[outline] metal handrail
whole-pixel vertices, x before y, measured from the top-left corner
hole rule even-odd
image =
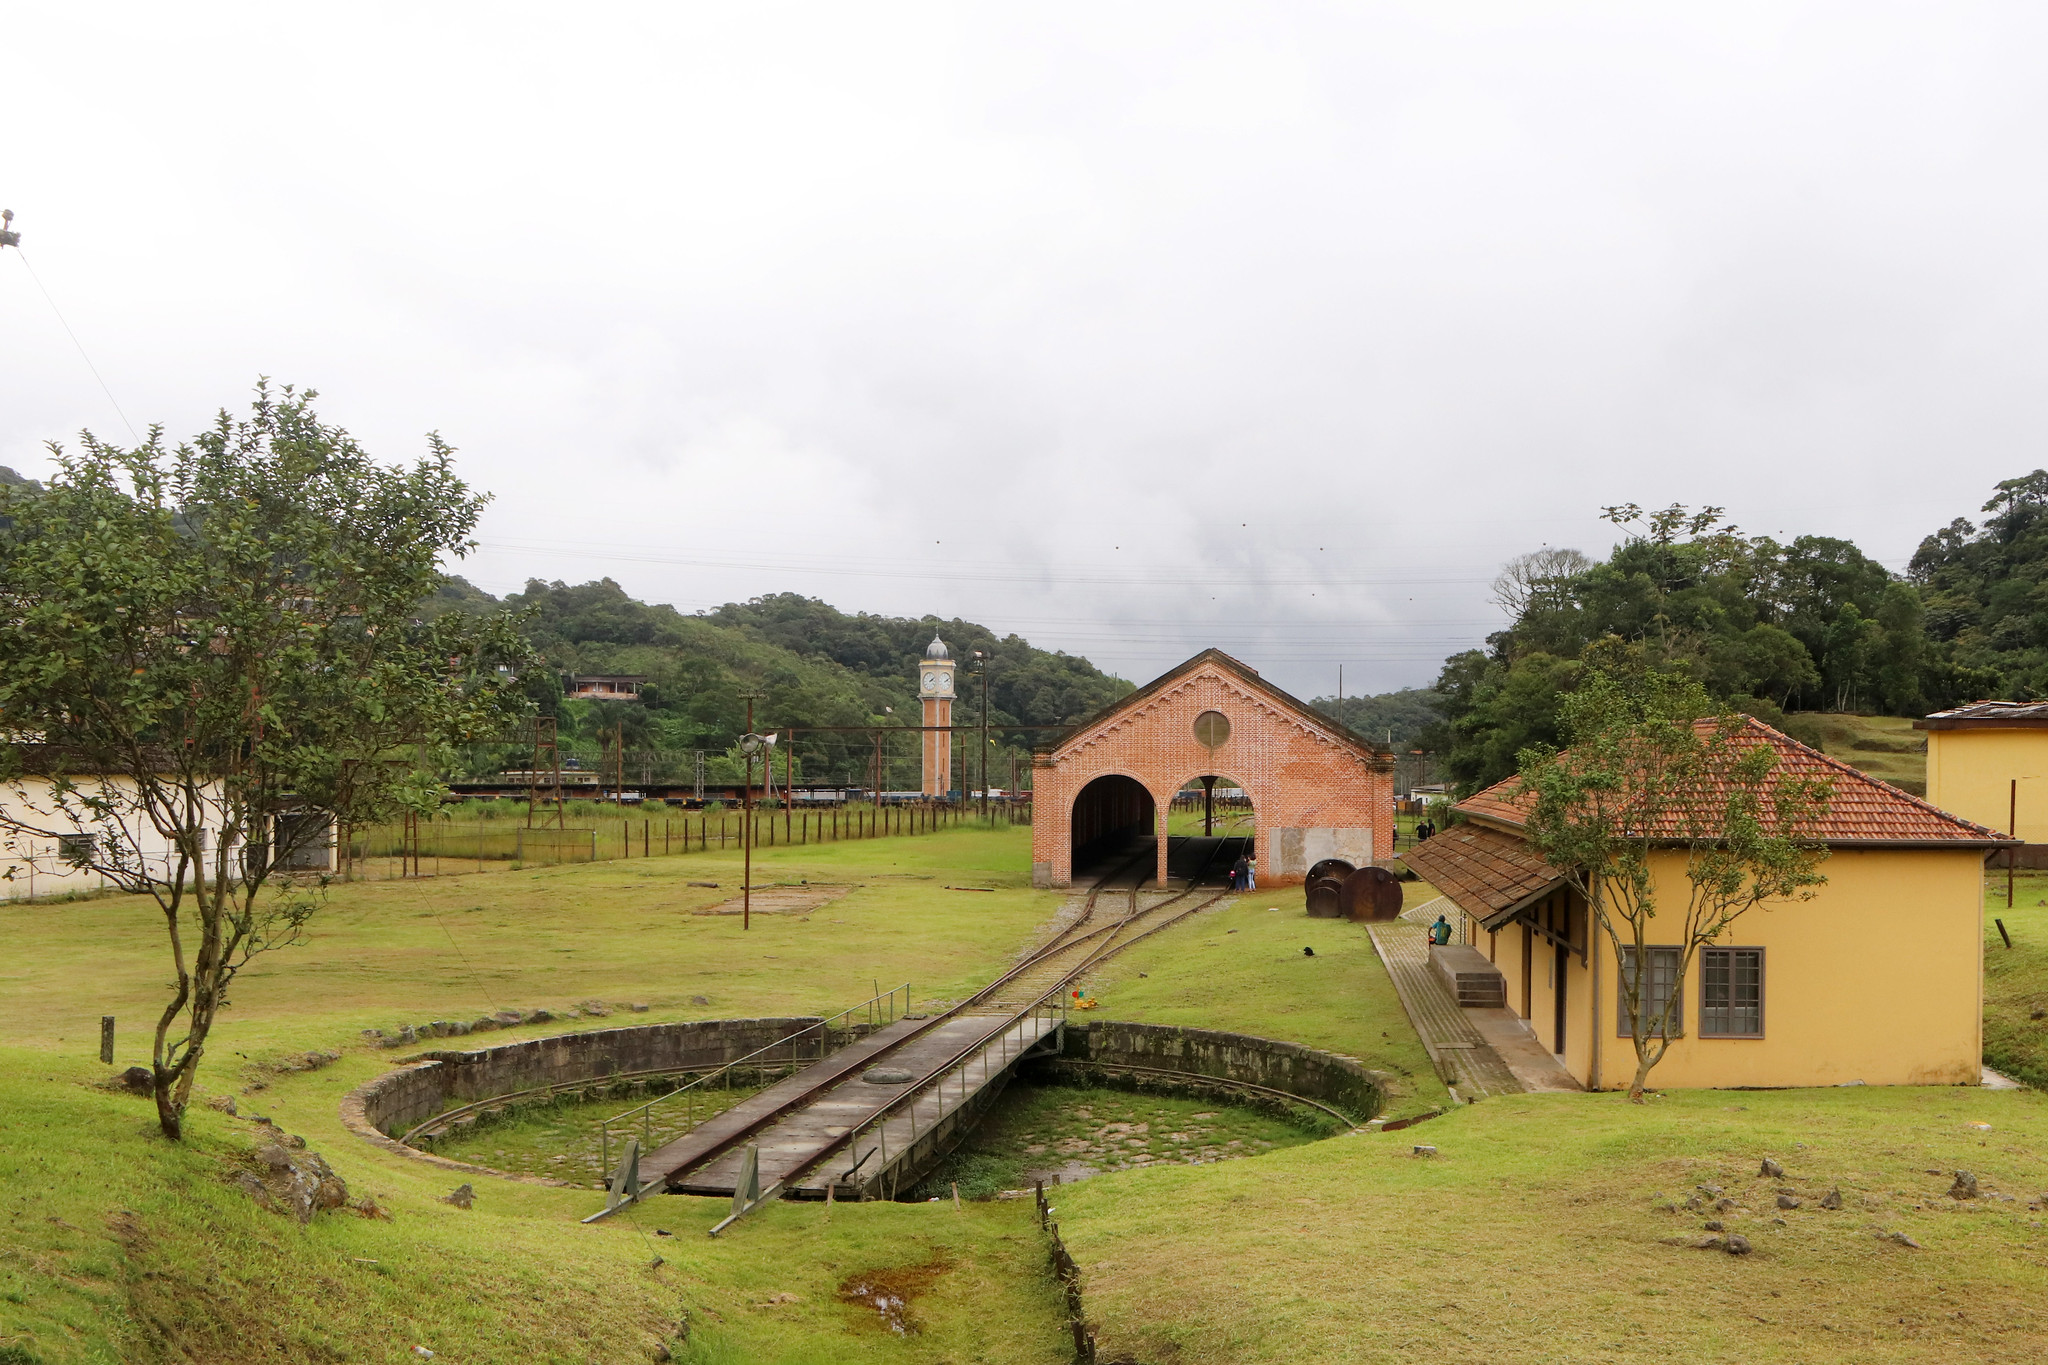
[[[779,1048],[789,1047],[788,1063],[797,1062],[795,1042],[813,1030],[819,1033],[818,1061],[825,1057],[824,1040],[834,1024],[866,1009],[871,1030],[897,1021],[896,996],[903,996],[902,1015],[909,1015],[911,984],[907,982],[803,1028],[716,1068],[685,1085],[600,1121],[603,1169],[611,1169],[609,1150],[613,1124],[625,1126],[637,1117],[642,1127],[642,1151],[652,1151],[651,1114],[654,1107],[684,1097],[690,1106],[687,1133],[697,1126],[694,1117],[695,1092],[724,1077],[729,1087],[731,1074],[736,1069]]]
[[[1054,995],[1060,996],[1060,1023],[1063,1028],[1070,1015],[1067,993],[1072,984],[1096,965],[1109,945],[1104,944],[1066,972],[1057,983],[1011,1015],[996,1032],[968,1045],[850,1131],[842,1141],[844,1149],[855,1159],[839,1179],[849,1178],[871,1156],[879,1154],[881,1158],[879,1169],[887,1166],[886,1119],[903,1103],[910,1101],[912,1123],[911,1144],[913,1149],[917,1138],[915,1099],[937,1084],[942,1094],[945,1075],[956,1067],[960,1068],[964,1103],[966,1063],[987,1047],[992,1036],[1006,1048],[1002,1066],[1007,1067],[1010,1059],[1007,1052],[1009,1034],[1018,1023],[1033,1015]],[[1143,938],[1222,898],[1220,893],[1208,900],[1176,915],[1137,936]],[[878,1145],[865,1156],[858,1153],[858,1140],[862,1131],[877,1127]],[[1111,933],[1127,926],[1140,913],[1135,908],[1124,920],[1063,945],[1062,949],[1103,932]],[[1023,973],[1021,967],[973,998],[978,1001]],[[1168,904],[1194,892],[1195,886],[1191,886],[1168,900]],[[1031,965],[1051,954],[1050,949],[1046,954],[1035,955]],[[1034,1040],[1019,1052],[1028,1051],[1042,1040]],[[1162,908],[1154,905],[1145,913]]]
[[[886,1144],[886,1121],[899,1107],[909,1103],[911,1123],[910,1148],[914,1149],[918,1136],[915,1101],[935,1088],[940,1093],[943,1119],[943,1089],[946,1076],[957,1068],[960,1075],[962,1103],[966,1098],[966,1070],[972,1060],[995,1044],[1003,1051],[996,1071],[1006,1070],[1011,1061],[1010,1036],[1018,1024],[1037,1015],[1053,996],[1061,997],[1057,1012],[1061,1028],[1068,1022],[1067,987],[1085,969],[1085,965],[1005,1019],[998,1029],[967,1045],[854,1128],[841,1140],[845,1150],[856,1158],[840,1179],[848,1178],[871,1156],[880,1154],[878,1170],[887,1167],[889,1160]],[[877,1130],[877,1147],[864,1156],[857,1151],[861,1133],[871,1129]],[[1042,1037],[1021,1045],[1015,1054],[1020,1057],[1043,1041]]]

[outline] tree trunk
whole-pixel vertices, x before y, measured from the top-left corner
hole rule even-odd
[[[1632,1103],[1643,1104],[1647,1085],[1647,1078],[1655,1063],[1645,1055],[1644,1051],[1639,1048],[1637,1066],[1629,1089],[1629,1098]]]
[[[161,1130],[167,1138],[174,1142],[182,1140],[182,1108],[173,1102],[172,1091],[177,1074],[159,1069],[155,1070],[153,1081],[154,1096]]]

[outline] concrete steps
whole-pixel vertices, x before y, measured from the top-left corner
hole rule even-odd
[[[1504,1008],[1506,1004],[1506,981],[1492,962],[1474,948],[1463,945],[1431,945],[1429,949],[1430,964],[1454,1000],[1463,1008]]]

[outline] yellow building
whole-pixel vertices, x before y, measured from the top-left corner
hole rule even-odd
[[[1981,1077],[1983,875],[1986,855],[2011,842],[1992,829],[1956,817],[1751,720],[1737,742],[1769,744],[1787,770],[1834,779],[1835,797],[1819,834],[1831,851],[1821,868],[1828,880],[1811,900],[1761,904],[1738,918],[1722,940],[1702,950],[1682,979],[1676,973],[1680,945],[1650,946],[1652,990],[1681,993],[1677,1036],[1651,1078],[1660,1087],[1977,1084]],[[1406,854],[1405,862],[1467,913],[1467,940],[1493,962],[1505,979],[1508,1004],[1574,1077],[1591,1089],[1626,1087],[1636,1067],[1616,951],[1564,877],[1529,847],[1517,783],[1512,778],[1454,807],[1465,819]],[[1677,906],[1686,896],[1684,853],[1675,849],[1656,871],[1660,901]]]
[[[1984,701],[1930,715],[1913,725],[1927,733],[1927,789],[1929,802],[1977,823],[2011,834],[2028,844],[2048,844],[2048,704]]]

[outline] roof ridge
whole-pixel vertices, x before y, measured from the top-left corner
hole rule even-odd
[[[2013,837],[1944,810],[1923,798],[1804,743],[1752,715],[1738,711],[1696,718],[1691,724],[1695,729],[1722,724],[1731,715],[1739,722],[1730,736],[1746,735],[1749,741],[1767,746],[1782,765],[1817,766],[1837,787],[1825,813],[1817,821],[1816,836],[1831,844],[1883,843],[1889,840],[1877,826],[1902,826],[1896,837],[1940,843],[1962,838],[2005,844]],[[1526,831],[1529,815],[1520,773],[1495,783],[1455,804],[1453,809],[1472,819]]]
[[[1120,698],[1116,698],[1058,733],[1049,749],[1056,753],[1083,733],[1110,722],[1113,718],[1153,697],[1204,662],[1215,661],[1249,687],[1266,694],[1272,700],[1328,731],[1339,743],[1373,759],[1392,758],[1392,750],[1377,745],[1342,722],[1267,680],[1254,668],[1217,647],[1207,647]]]
[[[1934,805],[1925,799],[1852,766],[1804,743],[1749,714],[1737,712],[1740,717],[1751,725],[1845,774],[1881,789],[1884,794],[1904,801],[1936,816],[1978,833],[2000,838],[2011,837],[1989,827],[1977,824]]]

